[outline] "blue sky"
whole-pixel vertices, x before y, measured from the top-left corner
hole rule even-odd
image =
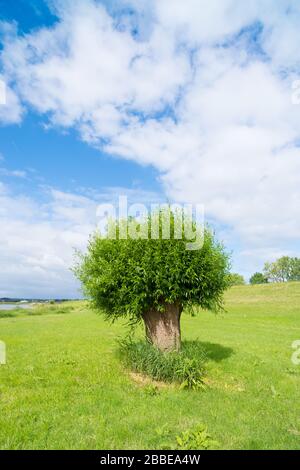
[[[127,194],[131,202],[178,201],[204,204],[206,220],[213,225],[218,236],[233,254],[233,269],[248,277],[266,262],[284,254],[299,256],[300,153],[298,143],[300,136],[300,108],[292,102],[292,85],[300,76],[299,31],[300,9],[298,1],[286,0],[275,4],[269,0],[253,1],[250,6],[239,0],[230,0],[206,2],[191,0],[185,2],[165,0],[108,2],[93,0],[16,0],[12,2],[0,0],[0,80],[6,84],[6,104],[0,104],[0,218],[2,230],[0,244],[0,296],[59,297],[78,297],[78,286],[70,271],[74,248],[84,249],[89,235],[96,226],[96,204],[116,199],[119,194]]]
[[[15,2],[8,2],[5,0],[0,0],[0,17],[2,21],[17,22],[21,33],[27,33],[36,28],[43,26],[51,26],[56,21],[56,17],[51,12],[47,3],[43,0],[19,0]]]
[[[98,189],[110,186],[134,188],[143,188],[149,190],[161,191],[158,179],[158,174],[154,169],[116,158],[112,158],[106,154],[82,142],[75,131],[70,130],[66,133],[62,133],[60,129],[50,129],[46,130],[43,126],[43,121],[33,113],[28,113],[21,125],[0,127],[1,154],[10,157],[5,159],[5,166],[10,170],[21,168],[26,171],[34,170],[36,176],[48,184],[71,192],[81,187]],[[28,191],[30,191],[32,179],[28,181]]]

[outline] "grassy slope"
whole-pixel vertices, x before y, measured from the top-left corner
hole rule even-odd
[[[183,317],[183,337],[188,340],[199,340],[207,349],[209,357],[207,379],[209,385],[205,391],[182,391],[175,387],[162,388],[155,397],[147,393],[147,387],[136,384],[122,368],[115,355],[115,338],[124,333],[125,329],[120,323],[110,326],[99,316],[88,310],[84,303],[73,304],[75,311],[58,315],[54,309],[48,314],[32,316],[25,312],[16,317],[0,318],[0,339],[7,343],[8,364],[0,367],[0,448],[117,448],[149,448],[174,447],[176,434],[201,422],[207,426],[213,438],[219,441],[222,448],[300,448],[300,368],[291,364],[291,343],[300,337],[300,283],[286,285],[234,287],[226,296],[227,314],[216,316],[203,311],[195,318]]]

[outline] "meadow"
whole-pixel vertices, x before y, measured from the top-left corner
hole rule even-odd
[[[196,342],[206,351],[207,361],[203,390],[182,390],[179,385],[158,383],[124,369],[117,355],[117,339],[125,336],[127,330],[126,323],[119,321],[111,325],[89,308],[87,302],[72,302],[57,306],[40,307],[30,311],[0,311],[0,339],[7,344],[7,365],[0,365],[0,449],[173,449],[176,445],[176,437],[186,430],[195,429],[200,425],[205,426],[215,443],[217,449],[300,449],[300,367],[291,362],[293,341],[300,340],[300,283],[283,284],[233,287],[226,294],[226,312],[216,315],[201,310],[195,318],[184,314],[182,318],[182,337],[187,342]],[[143,336],[143,329],[138,328],[137,337]]]

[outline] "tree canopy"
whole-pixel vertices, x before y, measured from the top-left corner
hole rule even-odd
[[[264,284],[268,282],[268,281],[264,274],[259,272],[257,272],[253,274],[250,279],[250,284],[253,285]]]
[[[277,282],[300,281],[300,258],[284,256],[272,263],[265,263],[264,270],[264,275],[266,279],[270,282]]]
[[[232,286],[245,285],[245,280],[243,276],[237,273],[229,273],[228,277],[229,279],[229,284]]]
[[[186,238],[176,239],[174,233],[174,217],[171,213],[171,234],[170,239],[163,239],[160,232],[159,239],[143,238],[134,238],[120,239],[119,232],[114,240],[95,233],[90,239],[86,254],[81,254],[75,272],[82,284],[85,295],[90,298],[95,308],[104,312],[107,317],[111,319],[127,315],[132,321],[141,319],[144,312],[152,308],[164,311],[164,304],[179,304],[183,307],[188,307],[196,304],[205,309],[216,311],[222,307],[222,294],[228,286],[228,279],[229,259],[222,245],[216,241],[212,231],[206,227],[203,232],[203,243],[200,249],[190,251],[186,246]],[[151,231],[151,219],[147,218],[147,230]]]

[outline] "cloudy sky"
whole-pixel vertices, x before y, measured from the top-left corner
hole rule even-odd
[[[114,200],[118,194],[127,194],[132,202],[178,201],[204,204],[206,218],[232,253],[233,269],[248,277],[266,262],[284,254],[300,256],[300,103],[299,83],[300,77],[300,2],[296,0],[183,0],[117,0],[113,2],[96,0],[0,0],[0,80],[6,84],[6,103],[0,105],[0,296],[78,297],[78,287],[70,271],[74,248],[83,248],[96,223],[95,209],[98,203]]]

